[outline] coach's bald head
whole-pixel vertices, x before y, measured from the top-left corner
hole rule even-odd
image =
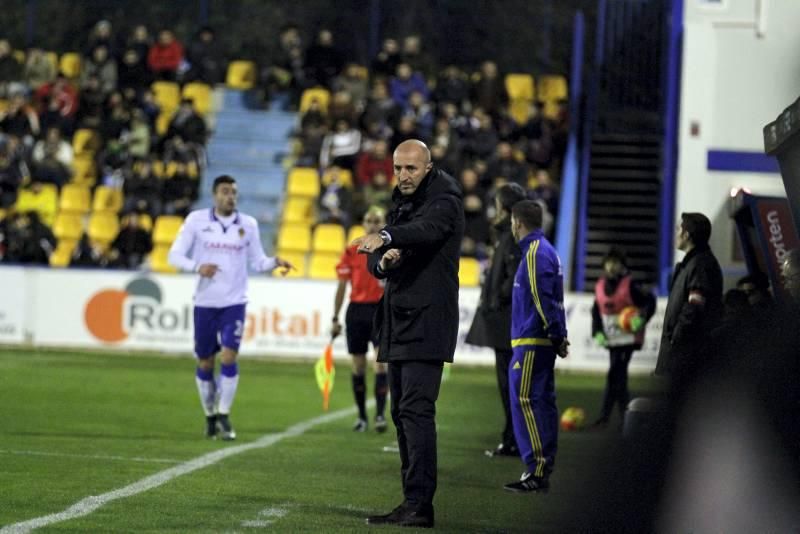
[[[411,139],[400,143],[393,153],[393,162],[394,174],[401,194],[406,195],[410,195],[414,193],[421,182],[432,167],[430,150],[421,140]]]

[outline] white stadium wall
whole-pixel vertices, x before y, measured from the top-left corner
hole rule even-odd
[[[786,197],[776,163],[763,155],[762,128],[800,95],[800,64],[797,60],[800,40],[797,24],[800,19],[800,0],[685,0],[684,34],[682,64],[678,177],[676,196],[676,222],[683,211],[699,211],[708,215],[714,225],[712,245],[725,271],[731,276],[743,274],[745,265],[734,260],[735,227],[727,212],[731,189],[745,188],[758,195]]]
[[[146,273],[94,270],[60,270],[32,268],[2,267],[0,273],[0,345],[93,349],[191,354],[193,348],[192,315],[192,299],[195,277],[191,275],[161,275]],[[250,299],[242,349],[243,356],[319,358],[327,341],[336,282],[253,277],[250,282]],[[591,334],[591,311],[593,296],[584,294],[568,294],[566,298],[567,319],[571,351],[570,357],[557,363],[558,368],[565,370],[606,371],[608,364],[608,352],[594,345]],[[455,357],[456,364],[488,365],[494,363],[494,351],[468,345],[463,342],[474,315],[479,296],[478,288],[462,288],[460,294],[460,318],[459,341]],[[636,353],[631,364],[631,372],[648,372],[654,369],[665,302],[661,299],[656,315],[648,327],[648,336],[644,350]],[[334,345],[335,358],[344,361],[348,357],[343,337],[339,337]]]

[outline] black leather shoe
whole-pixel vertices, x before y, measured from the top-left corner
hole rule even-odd
[[[387,514],[371,516],[367,517],[366,522],[369,525],[397,524],[408,511],[408,506],[405,501]]]
[[[409,510],[396,524],[401,527],[422,528],[434,528],[434,516],[433,509],[431,508],[427,510]]]

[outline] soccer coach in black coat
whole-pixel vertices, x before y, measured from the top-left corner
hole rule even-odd
[[[391,524],[416,527],[432,527],[434,523],[433,497],[436,489],[437,464],[435,410],[444,362],[452,362],[457,339],[459,319],[458,296],[458,275],[459,253],[464,230],[464,219],[461,190],[455,180],[445,172],[433,168],[428,148],[419,140],[409,140],[399,144],[392,157],[397,185],[393,193],[393,206],[383,231],[356,239],[360,252],[367,253],[370,271],[378,278],[386,280],[384,295],[375,318],[375,326],[380,334],[379,361],[388,362],[392,417],[397,430],[404,501],[389,514],[369,517],[368,524]]]

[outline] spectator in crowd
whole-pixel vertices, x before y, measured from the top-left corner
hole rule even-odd
[[[84,232],[73,253],[70,263],[70,267],[91,268],[104,268],[109,266],[112,261],[109,248],[102,243],[89,237],[88,233]]]
[[[126,48],[136,51],[139,61],[146,65],[150,49],[152,45],[152,41],[147,26],[142,25],[135,26],[128,39]]]
[[[505,87],[504,79],[499,74],[496,64],[492,61],[485,61],[482,64],[479,72],[471,88],[471,100],[474,105],[481,108],[494,117],[498,116],[503,108],[507,107],[508,101],[508,96]]]
[[[456,66],[450,65],[443,70],[439,75],[433,97],[439,106],[449,103],[454,105],[459,109],[463,108],[465,104],[469,101],[469,94],[470,88],[467,82],[465,74]]]
[[[442,160],[455,170],[461,168],[461,141],[456,132],[452,129],[448,120],[444,117],[440,117],[436,119],[432,136],[433,145],[444,148],[445,153]]]
[[[361,112],[365,107],[369,89],[367,77],[361,75],[361,68],[358,64],[352,63],[348,63],[342,73],[334,79],[332,86],[334,91],[343,91],[351,95],[351,99],[357,111]]]
[[[423,94],[418,91],[413,91],[410,96],[408,113],[413,116],[415,120],[416,129],[422,139],[430,139],[432,135],[435,119],[432,107],[426,100]]]
[[[383,41],[381,49],[372,63],[370,69],[372,74],[377,77],[387,79],[395,74],[398,66],[402,59],[397,40],[389,38]]]
[[[376,124],[382,127],[387,127],[395,124],[399,116],[399,108],[389,94],[386,83],[382,81],[377,81],[373,84],[371,92],[364,111],[361,117],[361,125],[366,129],[368,124]]]
[[[521,140],[526,141],[534,141],[539,139],[544,135],[544,131],[546,120],[544,114],[544,102],[537,100],[532,103],[529,107],[529,112],[526,122],[518,127],[513,134],[513,139],[515,142]]]
[[[107,20],[100,20],[95,25],[90,33],[87,46],[85,51],[85,55],[91,57],[96,49],[100,47],[105,47],[109,56],[113,56],[116,50],[115,46],[116,44],[114,40],[112,24]]]
[[[40,48],[34,47],[29,49],[23,71],[23,80],[34,92],[38,91],[40,87],[53,81],[57,75],[56,67]]]
[[[74,154],[72,146],[62,138],[61,131],[57,128],[49,128],[44,139],[39,141],[35,144],[32,154],[33,168],[37,181],[54,184],[59,188],[69,181]]]
[[[553,180],[551,174],[548,170],[541,169],[536,172],[532,181],[528,184],[530,191],[529,197],[534,200],[540,201],[544,206],[545,212],[553,218],[557,218],[559,205],[559,190],[558,186]]]
[[[511,338],[511,298],[515,274],[522,257],[521,251],[512,234],[510,218],[513,205],[525,199],[525,191],[519,184],[507,184],[499,190],[495,198],[495,219],[493,223],[493,249],[490,265],[483,282],[478,306],[466,339],[469,344],[494,348],[496,376],[505,418],[505,422],[501,435],[501,442],[495,449],[486,451],[487,456],[519,456],[519,451],[515,439],[510,405],[509,384],[509,365],[512,357]]]
[[[330,88],[332,80],[340,73],[344,64],[344,60],[340,51],[335,48],[333,39],[333,35],[331,31],[327,29],[323,29],[319,31],[315,44],[307,50],[305,64],[308,74],[309,81],[314,84]]]
[[[592,334],[595,341],[601,347],[608,348],[610,365],[608,372],[601,410],[594,426],[604,426],[608,424],[615,405],[619,408],[620,417],[623,418],[629,402],[628,381],[628,366],[634,351],[641,349],[644,342],[645,326],[655,313],[656,301],[652,293],[643,289],[634,278],[628,267],[626,255],[620,249],[612,248],[603,259],[603,273],[595,287],[595,300],[592,311]],[[630,306],[637,310],[629,319],[629,328],[621,327],[621,314]]]
[[[320,105],[319,100],[315,98],[311,102],[308,108],[301,118],[301,126],[300,137],[302,142],[302,146],[297,164],[301,166],[317,167],[319,161],[319,157],[322,147],[323,140],[328,131],[328,122],[327,117]]]
[[[80,93],[80,97],[76,119],[77,127],[82,128],[100,130],[104,118],[106,98],[101,89],[99,80],[95,77],[91,77],[87,79]],[[61,114],[63,119],[68,120],[64,116],[57,100],[51,97],[50,109],[55,105]]]
[[[465,227],[461,250],[461,255],[472,257],[485,255],[490,233],[489,223],[487,217],[487,212],[485,203],[486,195],[485,191],[480,187],[478,175],[474,169],[468,167],[460,173],[460,183],[463,194],[463,198],[465,222]]]
[[[125,179],[123,185],[124,200],[123,213],[130,213],[147,214],[154,218],[161,213],[161,184],[153,169],[153,163],[149,160],[145,159],[138,161],[131,162],[129,171],[125,173]]]
[[[349,227],[352,219],[351,213],[352,209],[352,193],[343,182],[342,177],[342,169],[336,166],[332,166],[325,172],[323,180],[323,189],[319,198],[319,223],[334,223],[339,224],[345,227]]]
[[[15,207],[15,211],[19,213],[24,213],[35,212],[38,216],[40,221],[49,227],[52,227],[58,209],[57,200],[57,196],[49,193],[37,176],[36,180],[31,182],[29,187],[24,190],[25,194],[19,196],[18,200]]]
[[[159,34],[157,42],[150,47],[147,58],[147,63],[157,80],[175,81],[177,77],[177,72],[184,58],[184,52],[183,47],[170,30],[162,30]]]
[[[185,78],[186,82],[199,81],[211,85],[221,82],[224,65],[224,59],[222,55],[220,46],[217,42],[215,32],[211,27],[205,26],[200,29],[188,47],[187,58],[190,66]]]
[[[335,123],[334,130],[326,135],[323,141],[320,156],[320,165],[325,168],[332,165],[338,166],[352,171],[355,166],[355,161],[361,146],[361,135],[360,131],[344,120],[340,120]]]
[[[774,301],[769,291],[769,280],[766,275],[760,272],[747,275],[736,282],[736,289],[742,291],[747,299],[749,305],[755,309],[763,311],[771,309],[774,305]]]
[[[5,221],[5,231],[3,235],[4,244],[0,249],[4,250],[2,258],[2,262],[36,265],[45,265],[49,264],[49,258],[55,248],[56,240],[51,230],[39,220],[38,213],[33,212],[14,214]]]
[[[147,118],[142,110],[138,109],[134,109],[131,115],[131,119],[126,141],[128,145],[130,156],[137,159],[143,159],[147,157],[150,152],[151,142],[151,130]]]
[[[387,208],[391,205],[392,197],[392,184],[391,186],[389,175],[379,171],[372,175],[371,182],[362,187],[363,204],[366,206],[379,206]]]
[[[155,94],[148,86],[141,94],[139,103],[139,107],[145,114],[148,120],[151,130],[155,130],[157,118],[161,112],[161,108],[155,100]]]
[[[205,145],[208,133],[204,118],[194,109],[193,100],[185,98],[181,100],[181,104],[169,124],[165,139],[171,139],[172,137],[179,136],[188,143],[194,143],[198,145]]]
[[[81,69],[81,86],[83,86],[88,78],[94,76],[99,80],[101,91],[107,95],[116,90],[117,84],[117,65],[113,58],[109,57],[109,49],[104,45],[97,45],[93,49],[90,57],[84,59]]]
[[[264,102],[268,101],[271,95],[288,92],[291,106],[296,107],[300,99],[301,93],[307,86],[305,70],[305,57],[301,35],[296,25],[288,23],[280,31],[278,49],[271,64],[260,71],[259,78],[260,89],[264,94]]]
[[[393,149],[395,148],[405,141],[412,139],[416,139],[421,137],[416,128],[416,122],[413,115],[405,114],[398,121],[397,126],[391,139],[391,145]]]
[[[495,152],[497,144],[499,140],[493,125],[492,117],[481,108],[476,108],[473,112],[470,122],[470,129],[465,133],[464,140],[464,152],[467,157],[473,160],[480,160],[485,161]]]
[[[163,161],[168,164],[172,162],[179,163],[185,163],[191,166],[197,167],[201,160],[201,147],[194,143],[187,143],[180,135],[176,135],[168,140],[164,145],[163,156]]]
[[[58,74],[54,81],[41,85],[35,94],[35,99],[40,109],[44,107],[43,104],[49,99],[53,100],[58,103],[58,108],[66,123],[71,124],[77,114],[79,101],[78,92],[64,75]],[[99,79],[98,81],[98,91],[99,89]]]
[[[414,91],[421,93],[426,100],[429,96],[429,91],[424,78],[419,72],[414,72],[409,64],[403,62],[398,65],[395,75],[390,81],[390,92],[391,96],[394,101],[402,111],[408,111],[410,108],[410,101],[411,95]]]
[[[340,119],[348,122],[354,125],[358,117],[358,113],[351,94],[345,91],[336,91],[331,97],[328,111],[329,119],[334,124]]]
[[[61,114],[58,106],[58,102],[51,98],[46,99],[42,108],[39,114],[39,120],[40,130],[45,132],[52,128],[58,128],[63,134],[67,134],[71,133],[68,122]]]
[[[402,60],[410,65],[413,71],[420,72],[425,79],[431,79],[434,75],[436,68],[432,56],[422,50],[422,42],[419,35],[413,34],[407,36],[403,39],[402,56]]]
[[[392,158],[388,150],[388,143],[384,140],[376,140],[372,145],[371,150],[362,152],[359,156],[356,167],[356,174],[358,185],[362,187],[373,183],[373,179],[376,174],[381,173],[386,177],[392,176],[393,172]]]
[[[162,180],[162,188],[163,210],[165,214],[174,215],[178,215],[184,217],[189,213],[192,203],[198,199],[199,191],[199,187],[198,180],[190,176],[187,163],[180,162],[175,164],[174,169],[174,174],[168,174]]]
[[[139,53],[136,48],[131,47],[125,50],[118,67],[118,85],[121,90],[131,88],[135,90],[137,94],[150,85],[152,81],[152,76],[147,66],[146,61]]]
[[[105,106],[104,115],[102,119],[99,131],[104,141],[115,140],[120,138],[124,132],[128,130],[131,116],[121,93],[115,92],[109,96]]]
[[[514,154],[513,148],[509,142],[499,142],[496,146],[495,154],[487,161],[487,171],[483,181],[491,184],[497,177],[504,177],[508,181],[527,187],[528,170],[525,164],[517,160]]]
[[[140,267],[146,257],[151,251],[153,247],[151,234],[140,225],[139,215],[134,212],[127,215],[122,218],[122,225],[119,233],[110,246],[110,257],[113,262],[114,266],[126,269],[136,269]]]
[[[39,124],[39,119],[33,108],[29,105],[25,96],[21,94],[17,94],[12,97],[7,110],[0,112],[0,131],[13,136],[23,141],[26,146],[32,146],[34,138],[38,136],[40,131]]]
[[[105,144],[104,148],[98,153],[96,158],[100,176],[100,183],[107,186],[117,188],[122,187],[124,180],[124,171],[129,159],[129,155],[127,151],[127,146],[117,138],[110,138]]]
[[[3,134],[0,137],[0,209],[7,209],[13,206],[17,199],[18,192],[19,188],[28,184],[30,180],[30,173],[22,155],[21,144],[17,138]]]
[[[25,89],[21,82],[23,78],[21,65],[12,54],[11,46],[8,40],[4,39],[0,39],[0,98],[7,98],[16,92]]]

